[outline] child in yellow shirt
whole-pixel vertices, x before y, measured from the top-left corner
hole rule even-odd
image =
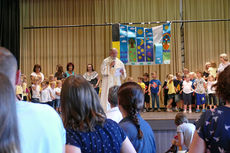
[[[168,102],[169,100],[167,107],[167,112],[171,112],[172,110],[171,109],[172,105],[171,105],[173,101],[174,96],[175,98],[176,91],[173,80],[173,76],[174,75],[170,74],[168,76],[167,88],[168,86]]]
[[[138,82],[137,82],[141,87],[142,88],[144,93],[145,93],[145,84],[143,82],[143,78],[142,77],[138,77]]]

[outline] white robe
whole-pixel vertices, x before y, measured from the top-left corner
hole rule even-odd
[[[108,108],[108,94],[109,88],[115,85],[121,85],[121,81],[120,78],[122,78],[124,80],[126,77],[126,72],[125,67],[122,61],[121,61],[117,58],[114,60],[110,57],[107,57],[103,62],[101,66],[102,81],[101,98],[101,104],[105,112],[107,112]],[[119,76],[115,76],[116,69],[120,69],[118,68],[123,68],[124,72],[124,74]],[[110,68],[110,64],[114,61],[116,62],[115,63],[114,67]]]

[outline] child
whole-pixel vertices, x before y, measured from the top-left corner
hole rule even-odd
[[[126,81],[127,82],[134,82],[134,79],[132,77],[128,77]]]
[[[195,109],[196,105],[195,107],[196,102],[195,89],[194,83],[196,78],[196,73],[194,72],[190,72],[189,74],[190,80],[192,83],[192,87],[193,91],[192,96],[192,100],[191,105],[192,103],[192,109],[193,107],[195,112],[196,107]]]
[[[52,108],[52,102],[50,102],[50,98],[51,100],[50,96],[49,83],[49,82],[45,80],[45,82],[44,80],[41,84],[41,88],[42,88],[40,92],[41,96],[40,99],[40,103],[45,104],[47,104],[51,106]]]
[[[182,91],[182,83],[183,85],[182,75],[179,71],[177,74],[176,72],[176,79],[173,80],[174,85],[176,89],[175,100],[176,105],[176,109],[174,110],[178,111],[178,109],[182,109],[183,102]]]
[[[56,101],[55,99],[56,103],[55,107],[57,112],[60,113],[61,111],[60,102],[60,98],[62,85],[62,81],[60,80],[58,80],[57,83],[57,87],[55,89],[55,97]]]
[[[183,82],[183,92],[184,108],[184,113],[186,113],[187,109],[187,104],[189,107],[189,113],[192,113],[191,105],[192,99],[193,88],[192,87],[192,82],[191,82],[188,74],[187,76],[186,74],[185,79]]]
[[[169,73],[168,75],[167,73],[166,78],[163,85],[163,91],[164,101],[164,105],[167,110],[167,108],[168,94],[168,86],[167,85],[168,77]]]
[[[55,110],[55,104],[56,106],[55,101],[56,97],[55,92],[56,83],[57,82],[54,81],[50,82],[50,88],[49,86],[50,94],[50,98],[52,99],[49,100],[51,104],[51,105]]]
[[[20,80],[16,86],[16,96],[19,101],[22,101],[23,99],[22,95],[23,97],[23,92],[22,83]]]
[[[167,112],[172,112],[171,108],[172,106],[171,105],[173,101],[174,96],[175,98],[176,91],[173,80],[173,75],[171,74],[168,75],[168,80],[167,84],[168,88],[168,102],[169,100],[167,107]]]
[[[216,85],[216,82],[213,75],[209,75],[207,85],[207,92],[209,99],[210,110],[211,109],[213,109],[212,104],[214,105],[214,110],[217,106],[217,100],[215,94],[215,89],[212,87],[215,83]]]
[[[160,80],[157,79],[157,73],[155,72],[152,73],[152,78],[154,78],[150,81],[149,86],[149,93],[151,93],[152,101],[152,108],[154,112],[155,106],[155,101],[156,99],[157,109],[159,113],[161,111],[159,105],[159,97],[161,90],[161,84]]]
[[[212,60],[211,65],[208,70],[210,75],[211,75],[215,76],[213,77],[216,78],[217,68],[217,64],[213,61]]]
[[[40,97],[40,88],[41,90],[40,85],[39,83],[40,79],[39,77],[34,77],[34,80],[32,77],[32,82],[33,80],[32,85],[32,96],[31,101],[35,103],[39,103]]]
[[[27,87],[27,79],[25,75],[21,75],[22,81],[23,95],[23,101],[28,101],[29,100],[28,95],[29,97],[29,91]]]
[[[205,93],[206,83],[204,79],[202,77],[202,73],[201,71],[197,71],[197,78],[194,83],[196,96],[196,103],[197,107],[196,110],[197,114],[199,111],[200,113],[199,106],[202,105],[202,112],[205,112]]]
[[[49,82],[51,82],[55,81],[55,78],[53,74],[49,75],[49,79],[48,77]]]
[[[148,87],[149,87],[149,74],[148,73],[144,73],[143,78],[143,82],[145,85],[145,99],[144,97],[146,106],[146,111],[149,112],[150,106],[150,99]]]
[[[142,88],[144,93],[145,93],[145,84],[143,82],[143,78],[142,77],[138,77],[138,82],[137,82],[141,87]]]

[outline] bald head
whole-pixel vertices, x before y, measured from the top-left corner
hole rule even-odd
[[[115,58],[117,57],[118,52],[116,48],[112,48],[111,50],[110,48],[110,57]]]
[[[3,73],[4,74],[9,78],[13,85],[15,85],[15,81],[17,68],[17,63],[16,59],[12,53],[8,50],[6,48],[0,47],[0,73]]]

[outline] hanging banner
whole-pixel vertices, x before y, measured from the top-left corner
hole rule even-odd
[[[145,36],[146,40],[145,38],[146,44],[145,48],[146,50],[146,62],[152,62],[154,61],[153,54],[153,37],[152,28],[149,28],[145,29]]]
[[[129,62],[134,63],[132,62],[137,62],[137,57],[136,42],[136,29],[137,28],[128,26],[128,51],[129,55],[128,53],[129,58]]]
[[[128,39],[127,34],[128,36],[127,27],[126,25],[120,25],[120,59],[124,64],[128,63]]]
[[[162,43],[159,43],[154,45],[155,55],[155,64],[163,64],[163,52]]]
[[[171,46],[170,48],[171,34],[171,24],[169,23],[165,24],[163,24],[163,40],[162,44],[163,48],[163,63],[166,64],[170,64],[171,52],[170,54]]]
[[[142,27],[137,27],[136,30],[136,34],[137,48],[137,52],[138,62],[145,62],[145,56],[144,41],[144,28]]]

